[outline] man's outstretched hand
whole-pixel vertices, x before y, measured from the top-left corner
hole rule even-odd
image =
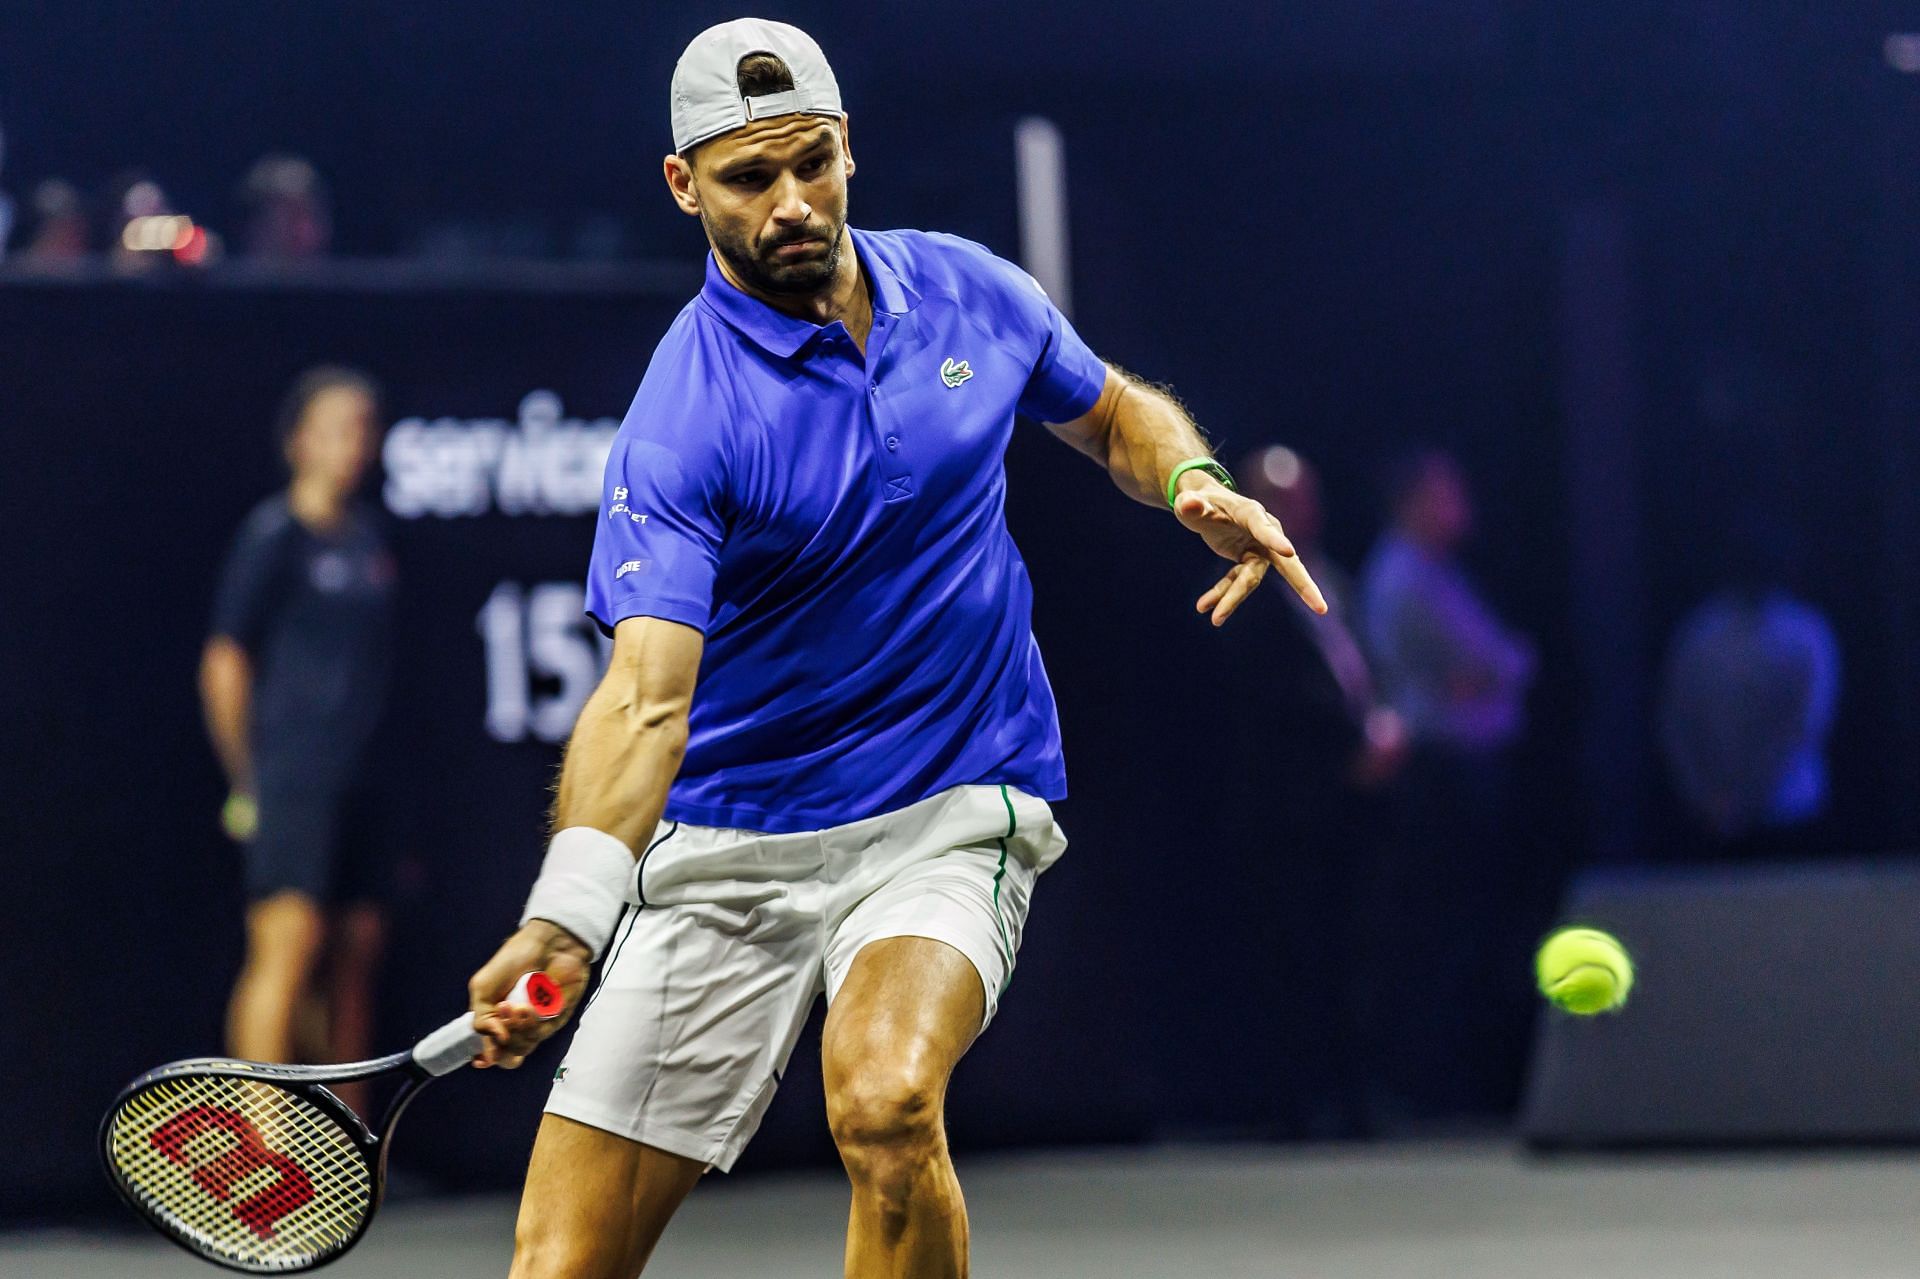
[[[1203,486],[1189,489],[1176,497],[1174,511],[1181,524],[1199,534],[1218,555],[1233,562],[1233,567],[1195,603],[1198,612],[1211,612],[1212,625],[1221,626],[1263,579],[1270,567],[1276,569],[1315,613],[1325,614],[1327,603],[1276,518],[1258,502],[1212,481]]]

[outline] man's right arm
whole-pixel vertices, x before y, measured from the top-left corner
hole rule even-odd
[[[199,683],[204,719],[214,749],[233,795],[251,795],[254,789],[249,729],[254,667],[246,649],[230,636],[217,634],[209,638],[204,647],[199,672]]]
[[[704,642],[703,634],[693,627],[650,617],[633,617],[616,625],[613,651],[606,674],[582,710],[567,747],[554,810],[553,832],[584,828],[619,841],[634,858],[644,851],[662,814],[686,747],[689,713]],[[505,942],[468,984],[475,1026],[490,1037],[480,1063],[516,1066],[535,1045],[566,1023],[566,1015],[545,1023],[525,1013],[510,1012],[500,1002],[523,972],[540,968],[562,985],[570,1012],[584,990],[592,954],[588,944],[565,928],[536,914]]]
[[[223,565],[207,640],[203,647],[198,681],[205,726],[230,790],[220,818],[228,836],[241,843],[252,840],[257,820],[252,732],[252,718],[256,679],[255,655],[260,652],[287,578],[286,533],[291,517],[276,518],[273,508],[261,508],[242,525]]]
[[[610,834],[638,853],[653,834],[686,747],[689,714],[704,638],[699,629],[647,616],[619,622],[607,673],[585,705],[569,741],[554,808],[553,830],[584,825]]]

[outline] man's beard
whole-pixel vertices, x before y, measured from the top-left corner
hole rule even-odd
[[[756,292],[777,296],[799,297],[815,295],[828,287],[836,276],[844,243],[844,220],[824,226],[810,224],[755,248],[743,237],[727,234],[708,221],[702,212],[702,219],[715,250],[740,282]],[[782,245],[823,239],[828,245],[826,254],[784,264],[772,256]]]

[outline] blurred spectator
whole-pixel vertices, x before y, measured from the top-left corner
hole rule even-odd
[[[1369,892],[1373,966],[1381,972],[1421,972],[1422,997],[1399,1002],[1392,1042],[1381,1041],[1383,1092],[1376,1100],[1378,1121],[1389,1130],[1404,1120],[1501,1111],[1512,1103],[1530,1010],[1525,974],[1531,895],[1538,872],[1517,839],[1511,809],[1508,750],[1524,732],[1524,697],[1537,662],[1531,645],[1500,622],[1455,559],[1473,527],[1474,515],[1465,477],[1449,454],[1427,450],[1405,460],[1390,478],[1391,527],[1381,536],[1365,568],[1361,617],[1384,695],[1405,719],[1413,747],[1396,797],[1398,843]]]
[[[110,208],[114,219],[110,258],[117,272],[142,272],[173,266],[202,267],[220,258],[222,247],[219,237],[187,216],[174,211],[164,190],[149,178],[129,173],[116,182]]]
[[[32,197],[35,225],[31,238],[21,252],[21,257],[43,265],[76,262],[85,259],[90,247],[89,220],[84,200],[76,187],[62,179],[46,179],[35,187]]]
[[[242,197],[248,210],[243,252],[250,258],[287,262],[324,257],[330,249],[332,230],[330,203],[326,187],[313,165],[304,158],[288,155],[267,155],[254,164],[242,186]]]
[[[1812,851],[1806,836],[1828,808],[1829,786],[1825,749],[1841,689],[1841,655],[1832,628],[1819,610],[1791,594],[1781,566],[1786,560],[1777,530],[1745,529],[1737,537],[1730,583],[1698,606],[1678,628],[1667,655],[1661,693],[1660,733],[1674,785],[1694,822],[1720,850],[1733,855]]]
[[[229,1049],[238,1057],[283,1062],[296,1056],[296,1013],[317,973],[323,948],[331,960],[327,1054],[336,1061],[368,1055],[373,972],[382,943],[393,850],[382,845],[378,779],[369,748],[381,715],[390,660],[394,565],[375,517],[356,496],[378,450],[376,391],[363,375],[341,368],[318,368],[300,377],[283,406],[278,431],[292,480],[287,489],[259,504],[243,524],[226,565],[201,666],[201,690],[208,728],[231,789],[221,820],[230,836],[245,846],[248,952],[229,1007]]]
[[[0,259],[5,259],[15,220],[15,208],[13,200],[4,189],[0,189]],[[4,174],[5,144],[4,128],[0,127],[0,174]]]
[[[171,263],[170,244],[165,251],[144,245],[128,231],[145,220],[171,215],[173,210],[166,192],[153,180],[139,173],[125,173],[110,185],[107,211],[109,257],[116,270],[142,273]]]
[[[1345,1138],[1363,1133],[1359,1009],[1361,956],[1355,952],[1353,908],[1358,876],[1375,858],[1383,832],[1379,794],[1406,762],[1408,741],[1397,714],[1380,703],[1374,678],[1356,635],[1351,580],[1322,548],[1324,520],[1318,473],[1293,450],[1275,445],[1252,452],[1233,471],[1242,490],[1277,515],[1329,601],[1329,613],[1316,617],[1276,578],[1253,595],[1217,636],[1238,675],[1227,731],[1233,740],[1259,743],[1244,754],[1249,772],[1228,790],[1251,798],[1221,814],[1231,868],[1227,900],[1212,904],[1216,918],[1231,915],[1236,901],[1259,900],[1272,912],[1274,928],[1218,940],[1211,961],[1224,964],[1214,988],[1227,991],[1234,1006],[1209,1010],[1227,1025],[1255,1006],[1270,1020],[1270,1031],[1235,1049],[1245,1056],[1231,1083],[1223,1081],[1224,1105],[1251,1115],[1273,1114],[1266,1136]]]
[[[1465,479],[1456,462],[1444,452],[1428,451],[1404,461],[1390,481],[1391,527],[1381,538],[1366,567],[1362,610],[1370,643],[1390,702],[1401,712],[1417,742],[1455,753],[1482,755],[1501,750],[1518,738],[1524,727],[1524,696],[1534,674],[1535,656],[1531,645],[1500,622],[1458,566],[1455,553],[1472,531],[1474,514]]]

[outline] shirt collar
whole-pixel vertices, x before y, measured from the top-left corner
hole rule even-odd
[[[707,260],[705,282],[700,295],[704,305],[722,320],[769,353],[784,358],[792,358],[835,325],[821,326],[786,314],[745,293],[727,280],[710,250]],[[850,235],[860,264],[867,274],[876,315],[902,316],[913,309],[922,298],[884,258],[873,236],[850,227]]]

